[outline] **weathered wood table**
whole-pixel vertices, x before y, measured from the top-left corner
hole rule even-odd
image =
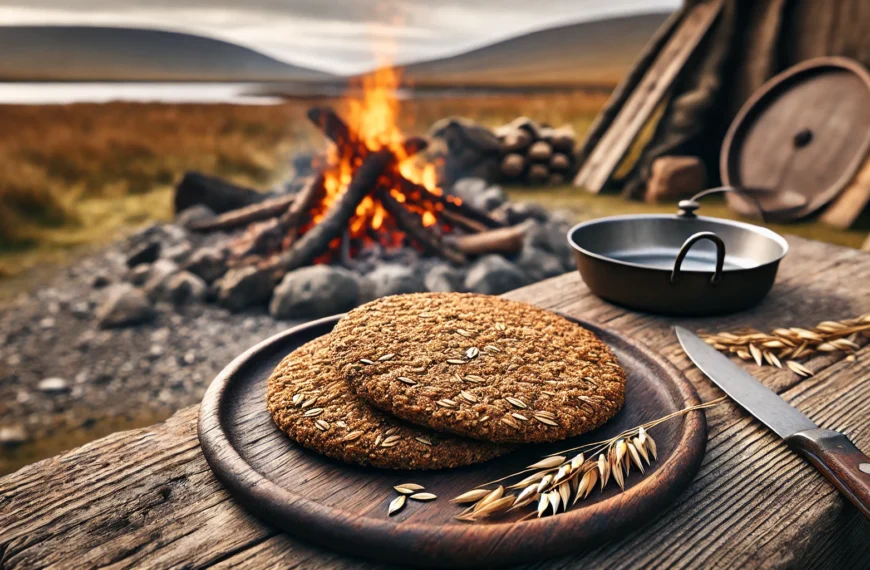
[[[196,432],[197,407],[184,409],[165,422],[145,429],[118,433],[25,468],[0,480],[0,568],[70,567],[126,567],[367,568],[376,566],[293,539],[258,521],[236,505],[212,475],[199,449]],[[820,474],[788,450],[783,442],[730,402],[708,410],[709,440],[705,461],[695,481],[674,505],[640,528],[589,551],[534,565],[541,568],[666,567],[721,568],[870,568],[870,523],[836,493]],[[770,296],[754,311],[713,319],[678,320],[690,329],[726,330],[750,325],[765,330],[779,326],[815,325],[820,320],[849,318],[870,311],[870,254],[790,237],[791,249]],[[838,355],[825,355],[806,362],[816,375],[804,380],[783,369],[751,367],[753,373],[824,427],[842,430],[865,452],[870,452],[870,346],[864,346],[853,363]],[[510,297],[580,316],[631,334],[670,359],[687,374],[705,401],[722,394],[687,361],[669,327],[677,321],[625,311],[591,296],[576,274],[569,274],[511,293]]]

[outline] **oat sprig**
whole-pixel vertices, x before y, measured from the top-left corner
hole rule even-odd
[[[848,358],[854,360],[854,353],[859,347],[858,340],[861,335],[870,335],[870,314],[865,314],[855,318],[841,321],[823,321],[811,329],[795,327],[774,329],[769,334],[753,329],[702,335],[703,340],[720,351],[733,354],[746,361],[754,361],[758,366],[771,365],[780,368],[787,368],[797,375],[804,377],[812,376],[813,372],[798,361],[820,353],[843,352],[849,353]]]
[[[624,491],[628,476],[633,471],[643,474],[648,466],[657,459],[657,444],[647,431],[660,424],[693,411],[712,407],[726,400],[727,396],[689,407],[622,432],[607,440],[590,443],[557,452],[544,457],[524,470],[487,483],[453,498],[452,503],[469,506],[455,518],[464,522],[477,522],[527,507],[533,507],[533,511],[525,517],[553,515],[568,510],[579,501],[588,497],[596,488],[603,490],[612,480]],[[508,485],[507,481],[522,476],[521,480]]]

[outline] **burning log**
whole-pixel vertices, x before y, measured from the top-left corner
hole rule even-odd
[[[323,132],[326,137],[334,143],[339,149],[352,149],[353,154],[361,157],[366,154],[366,150],[363,144],[351,131],[348,126],[331,107],[312,107],[307,113],[308,118]]]
[[[305,217],[316,203],[323,198],[325,191],[325,175],[321,172],[307,183],[300,192],[296,195],[296,199],[281,217],[279,223],[280,228],[286,233],[290,232],[295,233],[303,222]]]
[[[267,195],[248,188],[235,185],[220,179],[195,172],[187,172],[180,183],[176,187],[174,199],[174,209],[177,214],[188,208],[200,204],[206,206],[214,212],[220,214],[261,202],[266,199]]]
[[[399,186],[399,190],[405,195],[413,198],[419,196],[421,199],[442,204],[445,210],[451,211],[491,229],[503,227],[506,225],[492,217],[487,213],[471,206],[460,200],[456,203],[455,201],[448,199],[448,195],[444,194],[439,195],[432,192],[422,185],[412,182],[401,176],[397,176],[397,181]]]
[[[453,263],[460,264],[465,263],[465,257],[460,252],[450,245],[443,242],[440,235],[431,229],[424,226],[421,219],[414,213],[406,208],[383,188],[379,188],[375,195],[384,207],[395,219],[398,227],[416,241],[426,252],[435,254]]]
[[[308,111],[307,116],[323,133],[329,139],[340,149],[348,153],[349,157],[365,157],[370,151],[365,145],[333,109],[329,107],[313,107]],[[415,155],[428,147],[428,141],[421,137],[409,137],[402,143],[407,157]]]
[[[309,230],[278,258],[276,264],[278,270],[286,272],[311,263],[323,251],[327,248],[332,240],[340,236],[353,216],[360,201],[376,187],[379,179],[391,164],[395,163],[395,155],[388,150],[382,149],[368,155],[354,174],[352,180],[343,194],[329,209],[322,220]]]
[[[522,225],[496,229],[481,233],[456,237],[449,240],[455,245],[456,249],[464,254],[472,256],[494,253],[516,253],[522,250],[524,238],[526,231],[526,226]]]
[[[190,225],[190,230],[202,232],[224,231],[244,226],[256,222],[279,216],[283,213],[293,204],[295,199],[295,195],[288,195],[266,200],[260,203],[229,211],[213,219],[200,222],[195,222]]]

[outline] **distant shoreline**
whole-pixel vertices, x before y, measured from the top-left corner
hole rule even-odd
[[[277,104],[285,100],[314,99],[326,99],[357,95],[360,88],[344,83],[311,83],[215,82],[190,81],[132,82],[122,81],[92,82],[64,81],[16,82],[0,81],[0,104],[50,104],[95,103],[114,101],[184,103],[225,103],[249,105]],[[540,95],[566,93],[609,94],[615,86],[610,84],[491,85],[445,85],[430,84],[400,87],[396,95],[401,100],[522,95]]]

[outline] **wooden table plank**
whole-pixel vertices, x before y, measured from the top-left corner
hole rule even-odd
[[[139,567],[289,567],[372,568],[376,565],[317,548],[282,534],[244,513],[214,479],[198,448],[195,407],[182,410],[166,422],[144,429],[116,434],[23,469],[0,480],[0,568],[68,567],[71,560],[78,566]],[[535,564],[532,568],[620,567],[782,567],[870,568],[870,524],[834,491],[815,470],[787,450],[784,444],[735,405],[725,404],[707,411],[709,427],[708,451],[698,477],[678,501],[642,529],[585,553]],[[513,293],[509,296],[595,320],[637,337],[684,369],[705,400],[722,394],[692,366],[680,350],[669,328],[676,322],[695,329],[722,330],[749,324],[761,328],[851,317],[870,310],[870,254],[789,237],[792,248],[770,297],[754,310],[716,319],[663,319],[629,312],[593,297],[573,273]],[[870,347],[863,347],[855,364],[833,354],[808,361],[818,375],[804,380],[780,369],[747,367],[823,427],[842,429],[863,449],[870,450]]]

